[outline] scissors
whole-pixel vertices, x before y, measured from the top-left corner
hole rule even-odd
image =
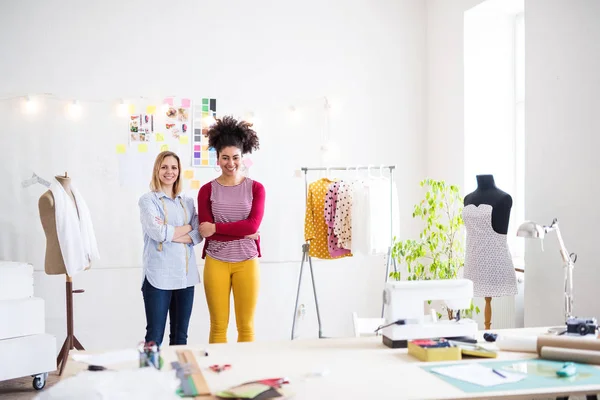
[[[217,373],[218,373],[222,372],[231,368],[231,365],[229,364],[225,364],[221,365],[215,364],[216,365],[211,365],[209,368],[213,371]]]

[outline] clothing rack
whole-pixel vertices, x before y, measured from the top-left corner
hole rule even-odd
[[[304,172],[305,196],[305,207],[307,206],[306,202],[308,197],[308,171],[352,171],[365,170],[369,171],[379,169],[382,174],[384,168],[389,170],[390,190],[389,189],[390,221],[390,246],[389,244],[386,260],[386,272],[384,282],[388,280],[390,264],[394,263],[394,271],[396,271],[396,264],[392,257],[393,233],[393,182],[395,165],[391,165],[371,166],[372,165],[363,166],[359,166],[335,167],[302,167],[300,171]],[[294,314],[291,336],[291,340],[294,340],[295,329],[300,291],[305,261],[308,261],[310,272],[317,317],[319,338],[323,338],[321,318],[320,314],[311,255],[309,255],[310,244],[305,242],[302,246],[302,257],[299,274],[296,299],[295,301]],[[383,318],[385,305],[382,301],[381,317]]]

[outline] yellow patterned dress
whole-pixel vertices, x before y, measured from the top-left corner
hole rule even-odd
[[[308,189],[304,231],[305,241],[310,242],[309,256],[322,259],[331,259],[352,256],[352,254],[347,254],[337,257],[332,257],[329,252],[328,245],[328,227],[325,218],[325,199],[328,192],[329,185],[336,181],[326,178],[322,178],[309,184]]]

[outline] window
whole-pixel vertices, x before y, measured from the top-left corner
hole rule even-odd
[[[465,182],[463,191],[465,195],[477,189],[476,175],[493,174],[497,187],[511,195],[513,201],[507,238],[515,266],[524,267],[524,244],[522,239],[516,237],[516,230],[524,219],[524,103],[525,96],[524,73],[525,58],[524,17],[522,9],[506,8],[507,0],[488,0],[465,13],[464,46],[464,53],[465,159]]]

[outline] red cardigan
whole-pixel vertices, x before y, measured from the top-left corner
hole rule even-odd
[[[215,234],[205,239],[202,255],[203,260],[205,258],[208,241],[214,240],[224,242],[242,239],[246,236],[258,232],[264,213],[265,191],[264,186],[260,183],[253,180],[252,190],[253,196],[252,207],[247,219],[234,222],[220,223],[215,224],[216,230]],[[214,223],[214,218],[212,212],[211,198],[212,188],[212,180],[201,187],[198,194],[198,213],[199,223],[206,222]],[[261,257],[260,242],[260,237],[256,241],[259,258]]]

